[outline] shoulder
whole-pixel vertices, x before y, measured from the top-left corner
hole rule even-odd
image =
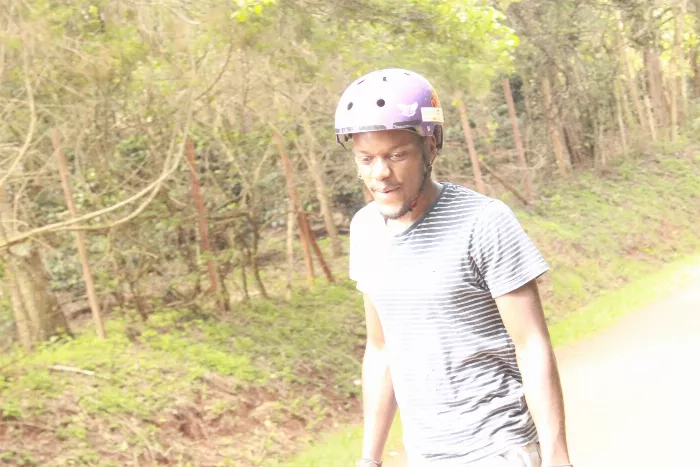
[[[447,204],[467,203],[472,206],[479,208],[478,207],[492,200],[492,198],[479,193],[467,187],[449,182],[441,182],[444,186],[444,192],[442,196],[443,201]]]
[[[355,214],[352,218],[350,224],[350,237],[359,235],[363,232],[368,231],[372,226],[378,214],[376,203],[373,201],[363,207],[358,211]]]
[[[511,207],[501,200],[497,199],[489,199],[484,205],[480,212],[477,222],[479,224],[484,224],[489,225],[506,223],[511,222],[518,222],[515,214]]]
[[[445,191],[443,195],[442,212],[439,216],[459,225],[466,234],[470,251],[476,245],[488,244],[495,239],[501,239],[522,228],[513,210],[504,201],[477,192],[466,187],[450,183],[446,183]]]
[[[478,223],[483,221],[487,221],[494,217],[499,217],[505,215],[513,215],[513,211],[506,203],[499,199],[484,195],[466,187],[448,182],[442,182],[445,186],[445,191],[443,195],[443,206],[450,209],[454,212],[460,210],[468,212],[470,218]]]
[[[492,203],[498,200],[479,193],[466,187],[448,182],[442,182],[445,187],[438,207],[438,211],[442,211],[455,221],[460,220],[467,223],[472,224],[479,218],[481,213]]]

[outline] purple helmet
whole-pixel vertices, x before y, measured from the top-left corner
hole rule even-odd
[[[359,78],[348,87],[341,97],[336,110],[335,119],[336,140],[340,143],[348,141],[353,133],[397,129],[413,130],[422,136],[436,135],[438,149],[442,147],[442,131],[435,132],[437,126],[442,128],[444,121],[442,109],[436,92],[429,82],[422,76],[409,70],[393,68],[371,72]]]

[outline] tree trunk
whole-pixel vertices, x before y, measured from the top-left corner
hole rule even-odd
[[[607,157],[604,142],[604,127],[601,122],[600,116],[596,114],[596,117],[594,125],[596,153],[596,167],[599,169],[605,168],[607,165]]]
[[[629,102],[629,97],[628,97],[624,87],[618,82],[619,89],[618,91],[622,102],[622,106],[624,114],[624,119],[628,128],[634,128],[638,126],[638,123],[633,114]]]
[[[568,165],[564,153],[560,139],[558,129],[558,124],[556,118],[556,114],[552,99],[549,77],[545,74],[542,83],[542,88],[545,101],[545,108],[547,116],[547,121],[549,133],[558,166],[561,175],[564,179],[568,177],[567,168]]]
[[[314,286],[314,277],[315,275],[313,261],[311,250],[311,240],[307,234],[305,227],[305,212],[297,211],[296,217],[297,219],[297,225],[299,232],[300,240],[303,248],[304,258],[307,274],[307,282],[310,288]]]
[[[201,247],[202,252],[206,255],[212,255],[209,243],[207,214],[201,191],[199,180],[196,167],[194,144],[189,138],[186,143],[186,156],[190,171],[191,181],[191,188],[196,207]],[[211,292],[217,294],[219,283],[216,265],[210,256],[206,260],[208,268]]]
[[[220,280],[220,292],[221,300],[223,308],[226,313],[231,313],[230,293],[227,287],[226,282],[227,272],[223,265],[219,263],[218,270],[218,276]]]
[[[83,273],[89,303],[97,334],[99,338],[105,339],[105,332],[93,277],[91,272],[84,232],[77,229],[74,233],[79,257]],[[61,147],[60,143],[58,130],[53,129],[52,134],[52,141],[57,159],[60,177],[64,193],[64,197],[70,213],[71,217],[77,217],[77,210],[74,202],[71,185],[68,175],[67,161]]]
[[[335,280],[330,269],[327,264],[319,247],[316,241],[314,233],[312,231],[305,212],[300,212],[299,217],[299,224],[302,226],[306,236],[309,241],[325,275],[330,283],[334,283]]]
[[[178,225],[178,245],[182,252],[184,250],[183,254],[186,263],[190,271],[198,271],[198,263],[196,253],[189,240],[191,237],[190,232],[182,225]],[[192,290],[192,300],[201,293],[201,276],[197,273],[194,277],[194,282]]]
[[[622,107],[620,95],[621,94],[620,89],[619,81],[615,81],[614,86],[614,95],[616,107],[616,115],[619,129],[620,133],[620,138],[623,150],[626,155],[628,151],[627,132],[624,123]]]
[[[655,48],[649,47],[646,52],[648,73],[649,77],[649,92],[652,102],[655,115],[656,124],[663,128],[668,127],[669,119],[668,104],[664,95],[663,81],[658,54]]]
[[[673,55],[676,63],[675,72],[674,86],[676,90],[676,99],[680,98],[680,102],[676,102],[677,116],[677,124],[681,125],[688,115],[688,96],[685,75],[685,61],[683,51],[683,35],[685,31],[685,17],[687,10],[687,0],[681,0],[680,5],[676,8],[675,17],[674,50]]]
[[[259,267],[257,261],[257,256],[252,251],[248,259],[250,263],[254,279],[259,295],[265,299],[269,299],[269,297],[262,281],[260,274]]]
[[[623,106],[628,125],[632,128],[639,127],[643,129],[646,127],[642,103],[639,95],[637,83],[632,63],[629,56],[631,51],[624,42],[621,31],[622,23],[622,11],[616,10],[617,25],[615,31],[615,48],[621,55],[620,63],[624,73],[630,96],[633,101],[637,113],[638,121],[633,119],[624,87],[620,86],[619,93]],[[618,57],[610,57],[614,59]]]
[[[691,56],[691,66],[693,70],[694,80],[694,99],[700,99],[700,48],[699,48],[693,52]],[[700,19],[697,21],[700,22]]]
[[[316,185],[317,195],[326,230],[331,240],[331,251],[334,258],[340,257],[343,254],[342,247],[337,228],[334,221],[329,198],[323,178],[323,174],[319,169],[315,156],[311,150],[309,156],[310,168],[315,185]]]
[[[696,99],[700,99],[700,47],[696,47],[695,51],[693,52],[691,57],[694,76],[694,96]],[[695,0],[695,14],[696,36],[700,37],[700,0]]]
[[[48,275],[37,250],[33,248],[30,240],[11,247],[4,252],[5,272],[5,277],[8,282],[6,289],[10,291],[10,298],[18,334],[21,344],[26,351],[30,351],[38,344],[62,332],[71,332],[55,297],[50,290]],[[3,188],[0,186],[0,241],[4,242],[16,233],[15,229],[16,224],[12,216],[12,210],[5,199]]]
[[[295,222],[294,208],[291,199],[288,202],[287,227],[287,241],[286,245],[287,249],[287,270],[286,293],[286,298],[291,300],[292,294],[293,273],[294,267],[294,255],[293,242]]]
[[[241,260],[240,262],[241,266],[240,271],[241,269],[241,283],[244,296],[243,299],[245,301],[249,301],[250,299],[247,282],[247,278],[246,261],[247,255],[245,255],[243,250],[241,250]]]
[[[647,111],[649,125],[651,137],[654,142],[657,140],[657,135],[656,124],[652,107],[649,97],[645,95],[644,100]]]
[[[681,93],[680,90],[681,85],[680,78],[682,75],[682,49],[681,45],[682,23],[682,17],[681,8],[673,6],[674,26],[674,43],[669,65],[668,84],[670,99],[670,126],[671,140],[674,141],[678,138],[678,127],[680,120],[679,98]]]
[[[281,164],[285,175],[289,199],[291,200],[294,210],[298,217],[302,215],[301,206],[298,196],[296,184],[292,167],[281,137],[278,132],[274,132],[274,137],[278,146],[280,153]],[[301,223],[298,223],[298,228],[300,239],[302,243],[307,274],[307,281],[309,286],[313,288],[314,280],[314,276],[313,263],[311,253],[310,239],[307,238],[305,231]]]
[[[525,198],[528,202],[532,200],[532,178],[527,166],[526,157],[518,124],[516,112],[511,90],[510,81],[506,77],[502,82],[507,103],[513,131],[514,139],[518,157],[518,163],[521,169],[523,170],[525,179]]]
[[[140,316],[144,322],[148,320],[148,314],[146,306],[141,292],[140,285],[141,281],[139,279],[133,280],[129,277],[127,277],[127,283],[130,291],[133,297],[133,301],[137,312]],[[124,274],[128,276],[127,272]],[[126,267],[125,263],[123,267]]]
[[[252,229],[253,242],[250,251],[250,257],[249,259],[253,275],[259,294],[266,299],[270,299],[260,275],[258,261],[259,231],[259,226],[257,222],[258,217],[256,212],[252,211],[248,219]]]
[[[462,92],[458,90],[455,94],[456,103],[458,108],[465,138],[472,165],[477,191],[485,195],[485,187],[480,168],[479,160],[474,147],[473,138],[465,105],[462,99]]]
[[[625,63],[625,69],[626,79],[631,98],[635,106],[637,112],[638,122],[641,128],[644,130],[646,126],[643,108],[638,89],[636,77],[629,55],[629,51],[626,47],[623,52]]]
[[[564,145],[564,156],[566,160],[567,167],[576,164],[581,164],[586,161],[588,154],[586,136],[589,132],[586,127],[588,119],[596,113],[596,108],[592,103],[590,87],[587,82],[583,77],[586,73],[586,70],[578,59],[571,67],[573,71],[572,75],[579,98],[577,100],[578,104],[572,107],[570,114],[574,117],[567,120],[566,115],[559,115],[559,108],[555,105],[557,124],[557,129],[560,130]],[[565,89],[570,85],[562,80],[557,84],[560,89]]]
[[[234,251],[238,250],[238,255],[241,274],[241,279],[243,296],[243,300],[245,301],[249,300],[249,295],[247,287],[246,270],[245,265],[246,259],[245,250],[242,246],[238,244],[236,235],[233,229],[229,227],[225,230],[224,236],[228,249]],[[223,290],[225,287],[225,276],[219,275],[222,285]],[[230,300],[230,295],[226,292],[226,300]],[[234,271],[233,284],[236,285],[235,278],[235,273]]]
[[[525,126],[524,149],[526,155],[530,149],[530,143],[533,126],[531,122],[534,114],[533,114],[530,94],[527,87],[524,87],[523,91],[523,95],[525,108],[525,113],[526,121]]]
[[[334,258],[342,256],[342,245],[339,236],[338,231],[333,218],[331,206],[327,192],[322,169],[319,165],[315,150],[317,146],[311,129],[308,121],[304,121],[304,127],[308,142],[308,151],[306,151],[306,158],[312,178],[316,187],[317,195],[326,230],[331,240],[332,250],[332,254]]]
[[[678,133],[678,102],[677,83],[674,75],[675,71],[674,63],[670,65],[671,70],[669,82],[670,92],[670,126],[671,140],[674,141],[677,139]]]

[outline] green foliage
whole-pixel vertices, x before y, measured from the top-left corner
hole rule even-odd
[[[216,420],[240,420],[241,412],[253,427],[237,433],[232,452],[221,446],[237,466],[263,462],[257,450],[263,441],[269,447],[262,465],[277,466],[287,458],[289,447],[318,443],[315,434],[327,427],[330,420],[338,420],[358,400],[360,387],[353,383],[359,378],[364,332],[361,297],[344,273],[347,257],[341,257],[333,267],[340,281],[335,285],[319,285],[311,292],[298,286],[290,301],[256,300],[239,304],[227,315],[204,313],[194,308],[162,307],[152,311],[146,323],[135,313],[124,311],[107,320],[107,340],[99,340],[90,329],[80,331],[76,339],[60,338],[44,344],[32,354],[13,353],[0,357],[0,368],[19,358],[0,382],[0,415],[4,421],[48,421],[60,406],[72,407],[56,428],[55,437],[76,458],[97,448],[96,423],[109,427],[110,433],[128,440],[125,455],[150,443],[166,446],[174,441],[169,427],[198,400],[203,423],[216,426]],[[699,215],[693,208],[700,197],[700,160],[694,152],[620,159],[605,177],[581,172],[565,186],[548,188],[534,208],[514,210],[553,268],[540,284],[555,342],[563,342],[599,328],[645,297],[650,298],[663,291],[663,285],[633,285],[666,264],[700,248],[695,228]],[[292,465],[316,465],[332,452],[353,457],[360,439],[357,431],[340,433],[326,445],[299,458]],[[284,275],[272,262],[265,270],[265,279],[274,291]],[[47,371],[51,365],[66,365],[96,372],[94,376]],[[308,434],[290,444],[285,431],[295,422]],[[266,240],[260,248],[268,254],[284,247],[284,240]],[[330,243],[324,238],[319,245],[326,252]],[[250,398],[267,393],[250,407]],[[395,430],[391,436],[395,447],[400,435]],[[683,278],[673,275],[678,285]]]
[[[22,450],[21,452],[17,451],[6,451],[0,452],[0,461],[4,464],[16,466],[28,467],[32,467],[40,465],[32,454],[28,451]]]
[[[272,393],[276,399],[256,408],[256,417],[272,427],[283,426],[293,420],[303,420],[304,430],[317,431],[358,396],[358,388],[353,382],[358,376],[357,364],[363,331],[360,299],[350,283],[343,282],[337,285],[295,295],[291,302],[256,301],[238,308],[233,316],[221,320],[186,309],[164,309],[152,314],[146,324],[134,317],[113,318],[108,321],[108,339],[100,340],[88,329],[75,338],[47,343],[34,353],[22,356],[11,378],[0,383],[2,419],[27,421],[47,416],[61,406],[73,407],[79,414],[65,418],[55,433],[56,441],[79,457],[85,452],[70,443],[95,443],[94,424],[111,425],[109,432],[134,439],[132,446],[142,445],[144,437],[154,443],[168,443],[164,430],[183,403],[187,406],[195,400],[204,400],[207,417],[238,417],[238,409],[245,404],[249,393],[262,390]],[[229,395],[217,396],[209,402],[207,394],[214,389],[205,382],[213,374],[223,379]],[[94,371],[95,376],[45,371],[48,367],[56,364]],[[234,444],[233,460],[247,452],[249,444]],[[279,451],[288,441],[274,440],[269,448]],[[123,420],[140,420],[138,428],[129,428]],[[14,356],[0,357],[0,366],[4,365]],[[41,401],[42,407],[34,407],[30,401]]]
[[[23,417],[23,412],[21,407],[19,403],[15,400],[5,399],[0,403],[0,413],[3,419],[7,419],[11,420],[20,419]]]
[[[83,424],[79,423],[70,423],[66,425],[61,427],[56,430],[56,435],[58,439],[65,440],[70,440],[72,439],[80,441],[85,441],[87,438],[87,428]]]
[[[617,287],[698,246],[694,210],[685,207],[697,205],[697,156],[614,162],[610,178],[578,174],[570,184],[548,183],[550,162],[540,84],[545,72],[549,73],[563,137],[576,166],[586,166],[604,145],[613,146],[618,140],[611,88],[624,81],[615,30],[630,49],[633,68],[645,75],[641,51],[657,46],[665,73],[671,60],[674,22],[663,4],[607,5],[599,2],[411,1],[367,0],[316,2],[257,0],[172,3],[32,0],[8,9],[10,27],[2,38],[6,78],[0,96],[4,106],[0,135],[10,165],[29,135],[32,110],[37,121],[26,155],[3,185],[22,231],[68,219],[48,133],[59,129],[79,214],[102,210],[143,192],[134,202],[84,223],[105,226],[141,209],[130,222],[86,233],[93,273],[107,317],[108,340],[78,326],[76,339],[60,338],[42,345],[31,356],[13,352],[0,356],[0,368],[16,356],[22,360],[0,379],[2,418],[32,420],[65,405],[86,416],[56,429],[64,441],[79,440],[103,420],[145,453],[147,443],[123,427],[125,418],[145,424],[163,419],[149,442],[172,436],[173,406],[195,400],[225,420],[259,402],[256,397],[279,398],[286,403],[266,403],[248,439],[234,438],[239,450],[229,456],[237,466],[260,462],[260,450],[283,451],[293,443],[265,430],[297,424],[312,433],[358,397],[357,376],[363,329],[360,298],[344,275],[346,257],[332,263],[340,283],[307,292],[298,276],[292,301],[281,301],[287,196],[273,133],[280,132],[295,169],[302,205],[320,225],[318,190],[308,172],[310,152],[316,155],[334,212],[349,218],[364,203],[351,161],[334,142],[332,117],[339,94],[358,75],[377,68],[404,67],[426,74],[441,95],[447,120],[446,143],[436,170],[441,178],[472,186],[471,165],[465,154],[459,116],[450,103],[454,91],[463,90],[478,151],[512,182],[520,174],[510,170],[514,143],[499,78],[509,74],[529,160],[545,189],[534,210],[517,212],[546,254],[554,271],[542,284],[552,322],[596,298],[601,291]],[[63,309],[83,300],[86,292],[72,234],[62,231],[35,239]],[[198,176],[209,217],[211,253],[201,252],[189,167],[179,155],[186,128],[195,146]],[[227,317],[206,294],[206,259],[215,259],[233,300]],[[242,303],[242,278],[247,277],[248,295],[256,294],[249,262],[244,276],[240,265],[250,257],[261,261],[261,275],[273,298]],[[229,405],[205,404],[212,374],[224,379]],[[0,296],[0,338],[13,335],[9,296]],[[690,143],[682,136],[672,144],[662,138],[652,150],[664,154],[679,152]],[[691,14],[683,41],[687,58],[699,40]],[[51,365],[68,365],[95,372],[95,377],[48,372]],[[688,136],[700,124],[692,107],[684,123]],[[92,463],[92,451],[86,449],[70,461]],[[169,170],[157,190],[142,191]],[[605,142],[594,140],[601,124]],[[320,239],[321,249],[329,252],[328,238]],[[636,123],[624,121],[633,134]]]
[[[43,371],[39,370],[27,375],[24,382],[27,388],[33,391],[43,392],[52,389],[56,389],[53,382],[52,378],[47,371]]]
[[[5,335],[13,335],[15,326],[13,316],[10,299],[7,295],[3,294],[0,297],[0,336]],[[2,261],[0,261],[0,280],[5,280],[1,273],[2,267],[3,269]],[[2,384],[1,379],[0,384]]]

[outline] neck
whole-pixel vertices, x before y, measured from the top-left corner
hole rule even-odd
[[[440,185],[431,179],[427,180],[420,193],[414,208],[399,219],[387,219],[386,223],[389,228],[393,230],[400,231],[404,230],[409,227],[425,213],[436,200],[440,189]]]

